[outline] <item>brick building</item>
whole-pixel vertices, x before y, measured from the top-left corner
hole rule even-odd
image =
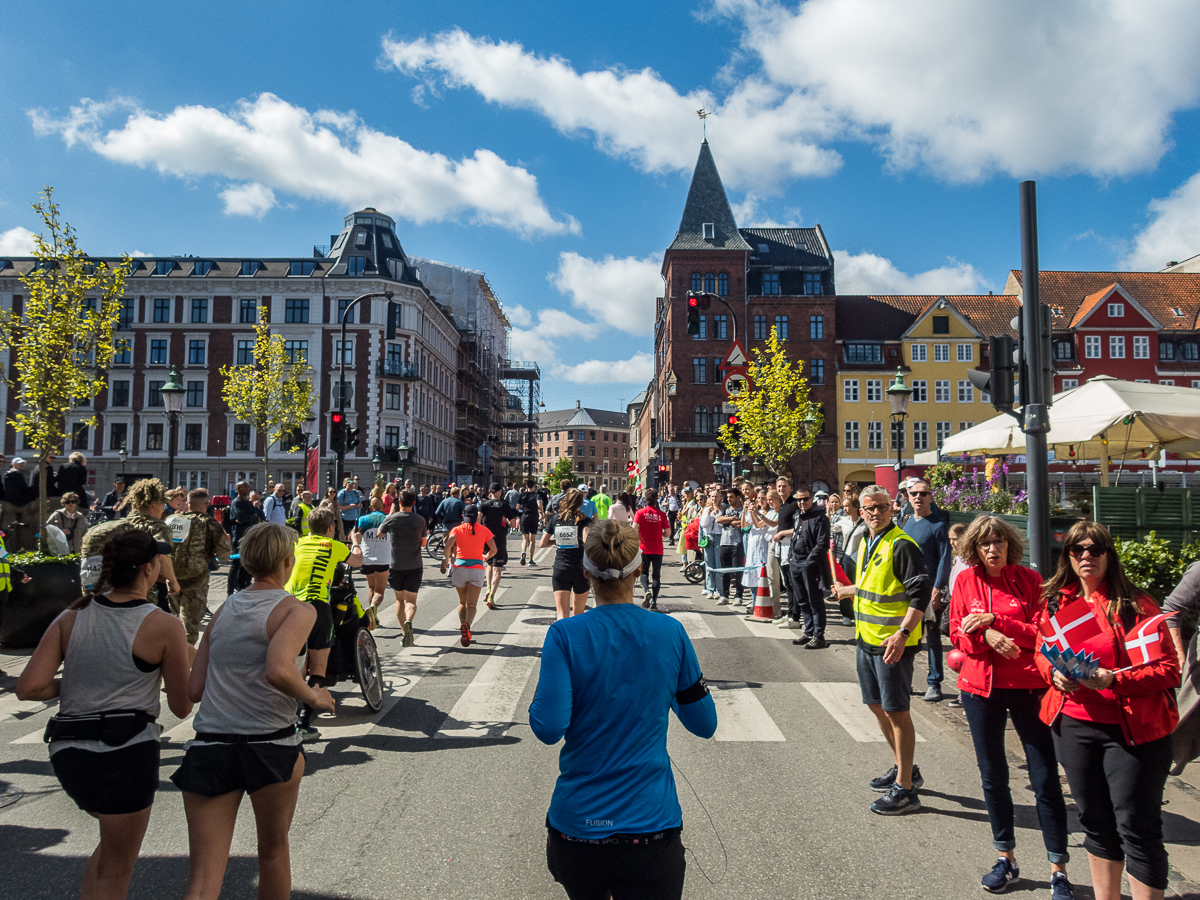
[[[748,354],[765,345],[772,327],[776,328],[792,359],[802,359],[814,401],[823,406],[829,423],[811,451],[795,455],[789,464],[794,478],[828,488],[837,481],[837,453],[831,427],[835,414],[834,369],[836,320],[833,258],[821,228],[738,228],[707,141],[702,144],[678,232],[666,251],[662,271],[666,287],[655,311],[655,376],[647,390],[639,438],[649,444],[643,468],[666,464],[670,482],[710,482],[724,460],[726,477],[736,467],[756,480],[767,477],[766,469],[750,458],[733,461],[716,436],[724,417],[721,364],[737,339]],[[686,294],[691,289],[717,296],[701,317],[700,334],[687,334]]]
[[[582,480],[593,480],[608,491],[622,490],[627,482],[626,464],[633,457],[627,413],[581,407],[577,400],[576,407],[562,410],[542,411],[536,417],[538,425],[535,440],[536,469],[541,479],[564,456],[571,460],[574,474]],[[555,492],[558,485],[549,485]]]

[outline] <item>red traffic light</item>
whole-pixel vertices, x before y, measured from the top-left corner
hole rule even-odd
[[[700,299],[693,293],[689,292],[687,296],[687,304],[689,308],[694,309],[698,308],[700,304]]]
[[[657,470],[661,473],[665,473],[667,470],[667,466],[665,465],[660,465]]]
[[[738,416],[735,414],[730,414],[727,418],[727,423],[731,426],[737,426],[738,422]]]
[[[628,473],[632,473],[636,471],[637,465],[635,461],[629,461],[626,468]]]
[[[344,415],[340,412],[335,412],[331,414],[331,422],[335,425],[339,425],[343,423],[344,419]]]

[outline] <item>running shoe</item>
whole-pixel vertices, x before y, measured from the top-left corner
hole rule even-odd
[[[525,566],[527,559],[527,552],[522,552],[520,561],[520,565]]]
[[[717,600],[716,605],[729,605],[730,601],[727,597],[722,596]]]
[[[873,779],[868,783],[871,790],[882,793],[887,791],[895,781],[897,773],[897,768],[894,764],[889,770],[882,775]],[[918,789],[923,786],[924,782],[918,766],[914,765],[912,769],[912,780],[913,788]]]
[[[647,589],[644,594],[644,598],[642,604],[642,608],[650,608],[652,600],[652,594],[651,590]]]
[[[894,816],[903,815],[918,811],[921,806],[916,789],[906,790],[897,783],[893,783],[884,796],[873,802],[870,806],[871,811],[879,815]]]
[[[302,739],[302,743],[312,743],[321,740],[321,733],[313,726],[309,725],[299,729]]]
[[[1069,881],[1066,874],[1062,872],[1054,872],[1052,875],[1051,886],[1051,900],[1074,900],[1073,887]]]
[[[366,612],[368,619],[368,629],[372,631],[376,629],[379,625],[378,608],[373,605],[368,605]]]
[[[412,626],[412,623],[405,621],[402,626],[403,635],[402,644],[403,647],[409,647],[414,646],[415,642]]]
[[[460,632],[461,636],[460,640],[463,647],[469,647],[472,640],[472,636],[469,627],[465,622],[460,625]]]
[[[982,877],[981,884],[984,889],[992,893],[1001,893],[1006,891],[1013,885],[1019,882],[1019,868],[1013,865],[1011,861],[1005,857],[999,857],[989,873]]]
[[[649,609],[652,611],[658,611],[658,606],[657,601],[652,599],[650,602]]]
[[[486,604],[489,609],[495,610],[497,606],[494,599],[494,592],[490,590],[489,591],[486,598]]]

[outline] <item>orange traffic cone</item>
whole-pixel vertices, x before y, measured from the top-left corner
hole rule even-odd
[[[774,612],[770,586],[765,565],[760,568],[757,586],[755,592],[755,603],[752,615],[746,616],[746,620],[771,623],[773,619]]]

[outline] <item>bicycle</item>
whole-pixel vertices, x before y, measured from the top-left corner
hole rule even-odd
[[[428,556],[440,563],[444,556],[444,546],[447,533],[445,527],[439,526],[428,535],[425,549]]]
[[[683,571],[684,578],[691,584],[698,584],[704,581],[705,573],[705,565],[702,559],[698,559],[689,562],[684,566]]]

